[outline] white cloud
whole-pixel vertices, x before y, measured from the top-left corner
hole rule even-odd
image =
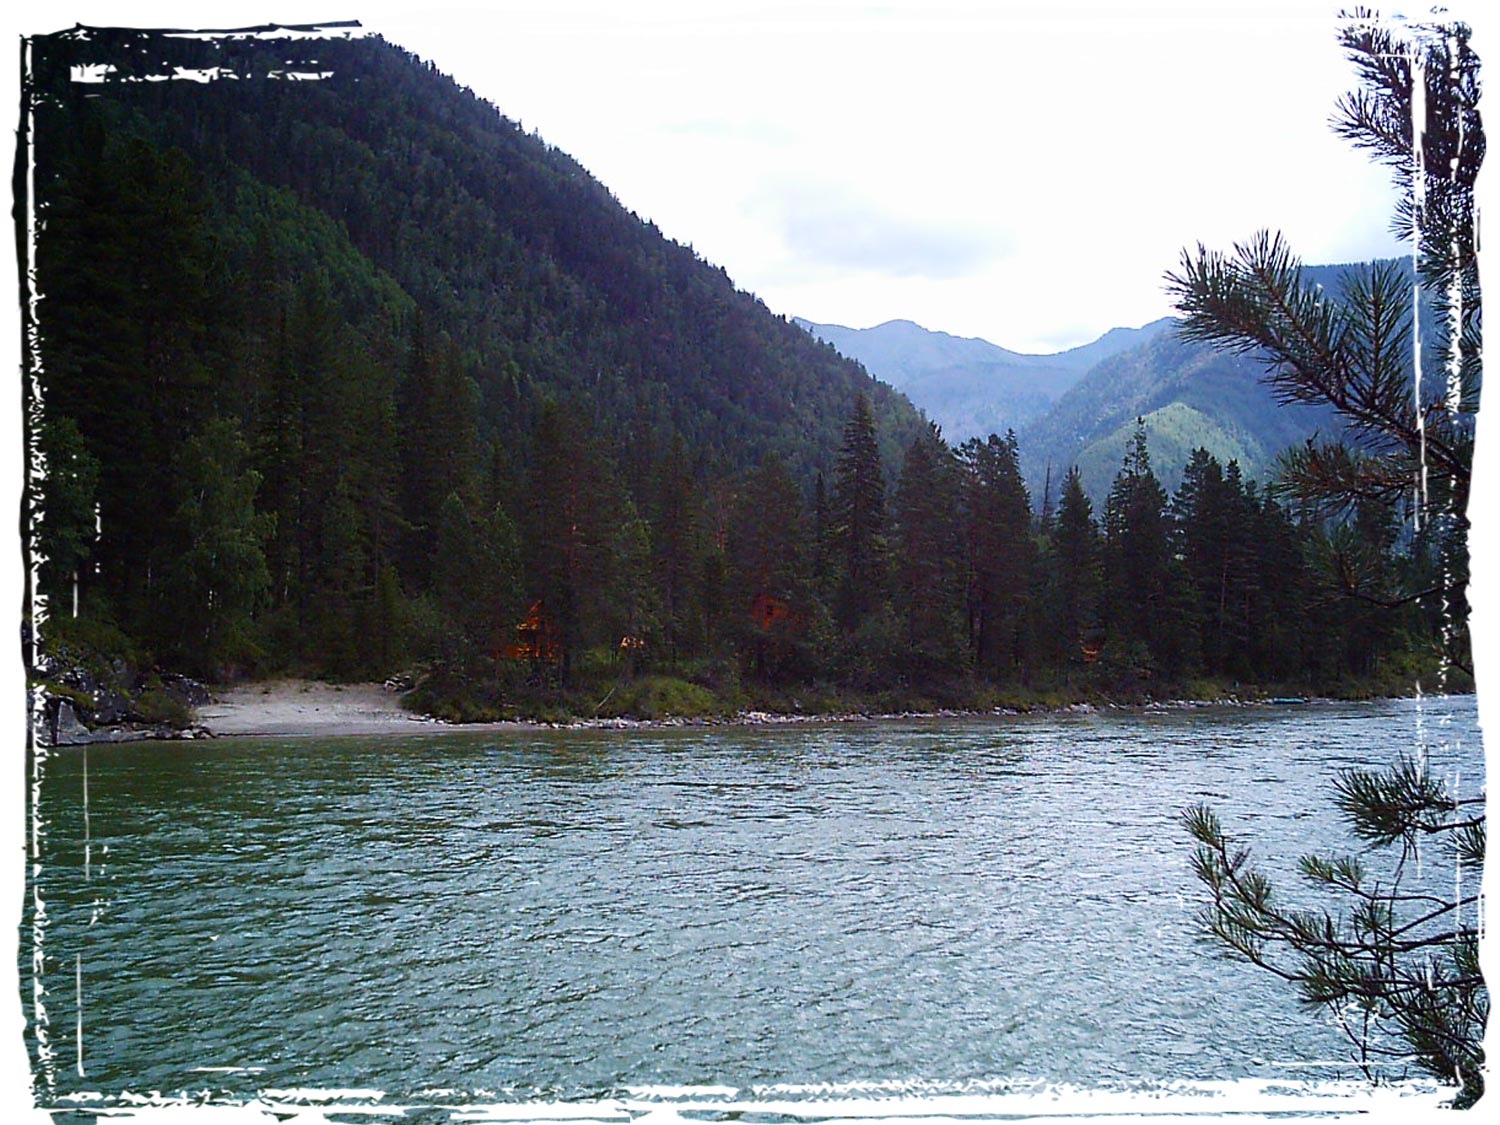
[[[914,213],[896,210],[873,203],[847,184],[820,184],[809,180],[767,184],[747,201],[747,212],[777,234],[794,268],[783,276],[843,276],[852,271],[896,279],[923,278],[941,280],[971,277],[1009,251],[1010,239],[996,231],[944,219],[947,213],[940,205]]]

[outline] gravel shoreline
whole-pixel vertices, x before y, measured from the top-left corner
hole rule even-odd
[[[427,731],[545,730],[623,729],[769,725],[1005,716],[1024,713],[1013,709],[880,713],[789,714],[750,710],[727,716],[644,719],[620,718],[574,719],[560,722],[510,721],[452,723],[401,709],[399,693],[378,683],[330,684],[317,681],[281,680],[217,689],[212,702],[197,708],[197,726],[211,737],[287,737],[417,733]],[[1198,707],[1247,706],[1263,703],[1303,703],[1303,699],[1252,701],[1228,698],[1204,701],[1176,700],[1141,705],[1077,703],[1061,707],[1033,709],[1058,714],[1083,714],[1114,710],[1178,710]]]

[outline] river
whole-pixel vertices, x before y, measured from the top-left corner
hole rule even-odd
[[[1331,806],[1329,784],[1341,768],[1382,766],[1423,747],[1439,776],[1477,792],[1484,770],[1473,697],[1410,701],[727,728],[435,733],[418,736],[136,744],[55,751],[42,760],[34,890],[43,912],[27,911],[20,972],[30,1015],[35,948],[42,952],[46,1044],[28,1034],[42,1104],[72,1105],[77,1096],[199,1090],[229,1101],[269,1090],[357,1091],[392,1102],[586,1101],[640,1091],[975,1091],[1034,1083],[1083,1087],[1342,1076],[1349,1049],[1341,1034],[1267,973],[1221,957],[1196,920],[1202,900],[1179,810],[1207,801],[1275,872],[1292,872],[1298,854],[1354,850]]]

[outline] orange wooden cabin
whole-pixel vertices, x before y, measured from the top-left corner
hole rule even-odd
[[[501,647],[500,656],[505,659],[526,660],[536,663],[550,663],[560,660],[562,651],[556,628],[547,614],[542,599],[531,604],[526,616],[515,626],[516,640]]]
[[[792,614],[791,607],[783,599],[761,592],[754,597],[751,604],[751,616],[755,625],[762,630],[769,630],[779,624],[791,622]]]

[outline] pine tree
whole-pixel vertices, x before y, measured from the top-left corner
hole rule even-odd
[[[158,581],[173,559],[165,533],[183,497],[175,484],[173,463],[181,443],[197,433],[212,413],[208,375],[196,352],[206,315],[205,278],[210,252],[202,186],[185,154],[132,137],[113,136],[89,128],[90,150],[67,178],[43,190],[48,216],[36,248],[47,296],[40,325],[48,347],[41,408],[76,422],[87,452],[98,464],[99,536],[91,551],[97,574],[91,582],[126,631],[154,642],[164,640],[174,598]]]
[[[1314,612],[1313,591],[1306,558],[1307,531],[1296,524],[1291,513],[1268,493],[1262,493],[1246,535],[1255,546],[1253,567],[1256,577],[1249,614],[1254,623],[1249,664],[1257,676],[1274,683],[1308,678],[1316,673],[1308,657],[1316,644],[1309,642],[1308,633],[1324,634],[1310,616]]]
[[[742,655],[756,675],[770,680],[786,676],[806,623],[814,610],[809,573],[810,556],[809,533],[801,496],[782,458],[770,453],[745,481],[738,497],[729,537],[730,580],[733,591],[728,603],[734,618]]]
[[[528,585],[532,596],[540,600],[550,627],[555,629],[561,649],[562,673],[565,681],[574,655],[583,648],[583,586],[588,569],[581,532],[581,522],[589,517],[579,449],[570,441],[557,407],[549,402],[543,406],[532,435],[527,495],[528,503],[525,538]]]
[[[183,498],[168,529],[174,539],[174,559],[167,582],[177,593],[169,634],[173,644],[170,654],[181,666],[225,680],[225,671],[256,656],[250,633],[251,619],[270,585],[262,547],[270,522],[254,508],[259,475],[247,468],[248,450],[235,423],[217,418],[198,436],[185,443],[176,465]]]
[[[1336,783],[1337,805],[1357,836],[1374,847],[1399,846],[1399,858],[1388,871],[1373,876],[1358,856],[1333,860],[1304,855],[1299,864],[1307,882],[1351,902],[1349,912],[1295,908],[1283,904],[1265,875],[1252,866],[1249,851],[1234,844],[1211,809],[1200,805],[1184,812],[1184,822],[1197,842],[1194,870],[1213,896],[1203,915],[1206,927],[1231,950],[1296,986],[1304,1004],[1330,1012],[1358,1047],[1358,1061],[1373,1080],[1377,1063],[1413,1057],[1431,1076],[1459,1084],[1457,1106],[1470,1106],[1483,1095],[1484,1033],[1490,1004],[1479,961],[1480,875],[1485,849],[1483,797],[1456,798],[1417,761],[1404,759],[1386,771],[1344,771]],[[1434,859],[1435,851],[1459,873],[1449,898],[1407,889],[1404,873]]]
[[[1081,476],[1075,465],[1065,474],[1050,537],[1047,569],[1047,620],[1051,623],[1050,644],[1054,662],[1067,674],[1077,665],[1092,660],[1098,652],[1100,638],[1101,546],[1089,499],[1082,486]]]
[[[1233,460],[1226,469],[1203,448],[1193,451],[1171,505],[1175,554],[1181,561],[1192,599],[1191,614],[1197,625],[1199,649],[1205,670],[1212,675],[1250,676],[1256,666],[1250,660],[1253,633],[1258,620],[1252,612],[1265,569],[1258,564],[1255,535],[1258,501]]]
[[[1286,488],[1311,504],[1364,517],[1343,535],[1378,546],[1377,529],[1404,507],[1437,545],[1439,581],[1385,601],[1439,603],[1444,658],[1466,666],[1467,503],[1480,371],[1478,328],[1480,321],[1473,187],[1485,146],[1478,110],[1478,62],[1463,24],[1394,26],[1362,14],[1340,36],[1362,85],[1340,103],[1338,130],[1394,167],[1402,196],[1395,229],[1413,239],[1420,288],[1437,314],[1433,349],[1444,376],[1434,380],[1410,365],[1413,306],[1397,270],[1378,266],[1348,280],[1341,302],[1302,284],[1297,260],[1279,236],[1262,235],[1229,257],[1199,248],[1169,280],[1192,337],[1263,358],[1272,387],[1286,400],[1332,404],[1349,423],[1345,438],[1299,449],[1286,463]],[[1350,910],[1287,911],[1208,808],[1189,809],[1184,820],[1198,843],[1196,872],[1212,894],[1204,922],[1229,948],[1296,985],[1307,1004],[1362,1017],[1345,1025],[1362,1062],[1389,1052],[1411,1057],[1432,1075],[1459,1084],[1455,1105],[1470,1106],[1484,1094],[1484,1032],[1490,1005],[1478,962],[1478,896],[1485,846],[1483,797],[1455,797],[1426,773],[1419,753],[1383,771],[1342,775],[1335,802],[1357,837],[1374,846],[1401,849],[1388,878],[1373,880],[1360,859],[1303,858],[1301,871],[1312,884],[1350,903]],[[1443,895],[1407,886],[1418,844],[1442,847],[1455,872],[1451,891]],[[1426,110],[1414,137],[1413,107]]]
[[[1172,553],[1165,492],[1151,467],[1145,425],[1139,418],[1130,446],[1106,501],[1103,523],[1105,558],[1105,620],[1110,661],[1132,672],[1150,677],[1181,673],[1193,665],[1196,649],[1183,580]]]
[[[1335,130],[1392,167],[1402,194],[1392,229],[1411,240],[1423,303],[1435,313],[1435,328],[1413,373],[1413,331],[1419,321],[1404,268],[1392,262],[1348,273],[1341,301],[1301,280],[1301,263],[1281,236],[1263,232],[1228,255],[1198,247],[1166,281],[1185,317],[1183,336],[1254,356],[1266,365],[1266,381],[1282,401],[1332,405],[1347,424],[1343,437],[1311,442],[1284,458],[1283,489],[1334,514],[1348,512],[1359,500],[1409,508],[1416,528],[1437,525],[1444,581],[1406,596],[1440,603],[1451,628],[1442,640],[1445,661],[1471,671],[1467,642],[1467,512],[1480,373],[1480,310],[1473,187],[1486,145],[1478,110],[1478,66],[1465,25],[1409,25],[1402,32],[1370,15],[1352,20],[1340,37],[1363,86],[1340,101]],[[1413,90],[1420,84],[1425,115],[1419,141],[1413,140]]]
[[[403,574],[420,590],[431,586],[435,524],[446,497],[455,491],[467,499],[477,494],[480,449],[477,432],[479,393],[473,379],[466,373],[455,345],[446,337],[429,338],[419,319],[414,335],[409,374],[399,393],[400,447],[404,493],[403,514],[407,527],[403,556]]]
[[[45,476],[33,482],[30,501],[36,513],[34,550],[38,563],[38,592],[48,600],[50,614],[77,616],[79,609],[79,593],[96,534],[95,508],[99,479],[99,462],[90,452],[76,424],[64,415],[51,415],[42,423],[37,446],[45,461]]]
[[[607,646],[614,652],[626,636],[638,636],[655,644],[661,641],[649,530],[620,479],[615,463],[598,439],[586,414],[579,408],[571,409],[565,426],[561,409],[549,402],[541,409],[530,450],[524,554],[531,597],[539,600],[561,647],[561,674],[566,683],[576,657],[587,649]]]
[[[674,433],[669,450],[653,473],[652,542],[654,547],[657,584],[660,594],[662,645],[665,657],[674,662],[691,649],[694,638],[701,636],[696,580],[701,564],[699,496],[686,446],[680,434]]]

